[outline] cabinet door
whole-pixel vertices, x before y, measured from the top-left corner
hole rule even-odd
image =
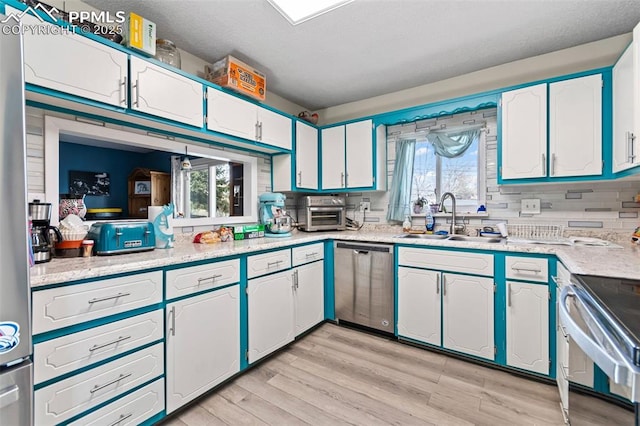
[[[546,176],[547,150],[547,84],[540,84],[502,93],[501,100],[501,167],[500,172],[502,179],[516,179],[542,177]]]
[[[207,129],[251,140],[255,140],[257,135],[257,114],[255,105],[237,97],[209,87],[207,87]]]
[[[292,341],[295,335],[294,324],[294,300],[292,284],[292,271],[284,271],[278,273],[259,278],[249,280],[247,289],[248,297],[248,323],[249,349],[248,362],[252,363]]]
[[[598,175],[602,174],[602,78],[600,74],[588,76],[549,84],[549,174],[552,177]]]
[[[167,390],[167,413],[170,413],[238,372],[240,368],[240,313],[239,284],[226,288],[168,304],[166,308],[167,317],[166,326],[166,342],[167,362],[166,366]]]
[[[148,62],[142,59],[131,56],[131,109],[194,126],[199,128],[203,127],[203,85],[169,70]]]
[[[493,279],[455,274],[443,273],[442,277],[443,307],[443,346],[449,349],[492,360],[495,358],[494,349],[494,288]]]
[[[506,322],[507,337],[506,348],[508,365],[543,374],[549,374],[549,299],[548,286],[544,285],[513,282],[507,281],[506,296],[507,303]]]
[[[271,160],[272,164],[272,191],[276,192],[289,191],[293,191],[292,166],[292,154],[283,154],[281,155],[273,155]]]
[[[120,107],[127,107],[127,92],[126,81],[128,73],[127,54],[74,33],[56,35],[40,34],[30,31],[24,31],[24,48],[25,82]],[[24,24],[46,25],[33,16],[26,14],[21,18]]]
[[[398,267],[398,335],[439,346],[441,345],[441,307],[440,286],[441,272],[402,267]]]
[[[346,184],[347,188],[371,187],[374,183],[373,166],[373,129],[371,120],[365,120],[360,122],[352,123],[346,125],[345,133],[346,143]]]
[[[638,161],[637,150],[637,146],[631,136],[633,134],[634,122],[634,92],[633,53],[631,45],[623,54],[613,68],[613,172],[618,172],[630,168]]]
[[[300,122],[296,122],[296,184],[297,188],[306,189],[318,189],[318,134],[317,129],[313,127]]]
[[[324,312],[324,262],[318,261],[297,267],[296,267],[294,280],[295,290],[295,334],[298,335],[323,321],[325,317]]]
[[[289,150],[292,148],[292,120],[289,118],[267,109],[261,107],[257,107],[258,133],[258,140],[263,143],[275,146]]]
[[[337,126],[322,130],[321,146],[322,160],[322,189],[340,189],[345,187],[345,126]]]
[[[640,137],[640,23],[636,25],[633,31],[632,56],[633,60],[633,70],[636,70],[633,74],[633,94],[634,128],[634,133],[637,142],[636,147],[640,146],[640,141],[636,138]]]

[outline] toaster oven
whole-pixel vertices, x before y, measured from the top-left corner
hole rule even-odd
[[[298,226],[301,231],[315,231],[344,230],[346,227],[346,200],[344,196],[305,196],[302,200],[298,208]]]

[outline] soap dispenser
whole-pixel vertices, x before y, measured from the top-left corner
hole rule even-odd
[[[402,226],[403,228],[403,232],[407,233],[411,230],[412,226],[411,220],[410,216],[407,215],[404,221]]]

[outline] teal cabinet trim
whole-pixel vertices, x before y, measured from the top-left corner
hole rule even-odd
[[[496,287],[494,302],[494,339],[497,351],[495,357],[495,362],[501,365],[507,366],[507,351],[506,344],[507,340],[506,323],[507,304],[506,297],[505,257],[503,253],[494,253],[494,283]]]
[[[248,306],[247,283],[248,283],[247,276],[247,256],[243,256],[240,260],[240,371],[245,370],[248,366],[248,361],[247,356],[248,350]]]
[[[398,252],[397,247],[394,246],[393,255],[393,266],[394,270],[393,277],[394,281],[393,285],[394,301],[394,336],[399,337],[398,327],[399,295],[399,286],[398,273],[399,269]],[[442,337],[442,328],[439,333]],[[441,328],[442,326],[442,318],[441,320]]]
[[[335,286],[334,275],[335,271],[333,262],[334,254],[333,240],[324,241],[324,261],[325,289],[324,293],[325,313],[325,320],[335,320]]]

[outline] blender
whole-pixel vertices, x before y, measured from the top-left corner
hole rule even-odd
[[[260,222],[265,225],[265,237],[287,237],[291,236],[292,222],[291,218],[284,209],[286,196],[281,193],[274,193],[268,192],[259,196],[259,201],[260,205],[259,214]]]
[[[50,262],[52,250],[53,245],[50,236],[50,231],[54,232],[58,241],[62,241],[63,238],[58,228],[50,225],[51,203],[42,203],[37,199],[29,204],[29,213],[32,222],[31,237],[34,259],[35,263],[39,263]]]

